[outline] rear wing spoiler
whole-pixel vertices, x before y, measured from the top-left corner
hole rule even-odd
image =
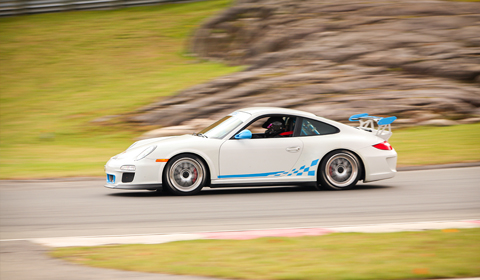
[[[394,116],[382,118],[382,117],[371,116],[366,113],[362,113],[364,114],[360,114],[352,115],[348,120],[353,122],[357,121],[361,123],[358,128],[366,131],[374,133],[378,136],[386,140],[387,140],[392,136],[391,125],[397,118]],[[379,127],[375,128],[375,123]]]

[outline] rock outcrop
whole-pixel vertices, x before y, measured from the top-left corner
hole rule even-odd
[[[398,123],[405,125],[422,123],[441,124],[454,124],[465,119],[474,119],[480,117],[480,2],[424,1],[362,1],[306,0],[302,1],[282,0],[238,0],[236,4],[203,24],[192,37],[191,50],[200,57],[225,61],[230,64],[247,65],[246,70],[186,89],[175,96],[144,107],[128,117],[128,121],[146,125],[171,126],[183,125],[195,130],[195,125],[186,124],[192,119],[215,119],[238,108],[254,106],[275,106],[305,110],[331,119],[343,121],[353,114],[366,112],[377,115],[395,115],[399,117]],[[206,123],[198,120],[196,124]]]

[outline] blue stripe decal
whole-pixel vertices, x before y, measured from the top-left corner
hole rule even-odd
[[[272,175],[277,175],[275,174],[283,173],[283,171],[279,171],[277,172],[259,173],[251,174],[247,174],[229,175],[221,175],[217,177],[221,179],[224,178],[239,178],[256,177],[264,177]]]
[[[274,172],[260,173],[249,174],[227,175],[222,175],[218,176],[219,179],[230,178],[236,178],[267,177],[271,176],[274,177],[297,176],[315,176],[316,171],[316,167],[319,162],[319,159],[316,159],[311,162],[310,166],[304,165],[299,168],[295,168],[289,172],[283,171]]]

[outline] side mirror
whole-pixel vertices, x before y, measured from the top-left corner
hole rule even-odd
[[[251,139],[252,137],[252,132],[249,130],[244,130],[240,132],[241,133],[236,134],[234,138],[237,139]]]

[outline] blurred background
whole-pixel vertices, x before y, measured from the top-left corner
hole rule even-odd
[[[343,122],[351,115],[361,113],[384,116],[395,115],[399,118],[393,125],[394,133],[391,142],[398,152],[400,166],[479,161],[480,115],[480,5],[477,1],[361,1],[213,0],[189,2],[173,1],[75,1],[58,0],[14,1],[0,0],[0,179],[82,176],[103,176],[103,164],[112,156],[122,151],[137,139],[195,132],[238,108],[256,106],[274,106],[298,109]]]

